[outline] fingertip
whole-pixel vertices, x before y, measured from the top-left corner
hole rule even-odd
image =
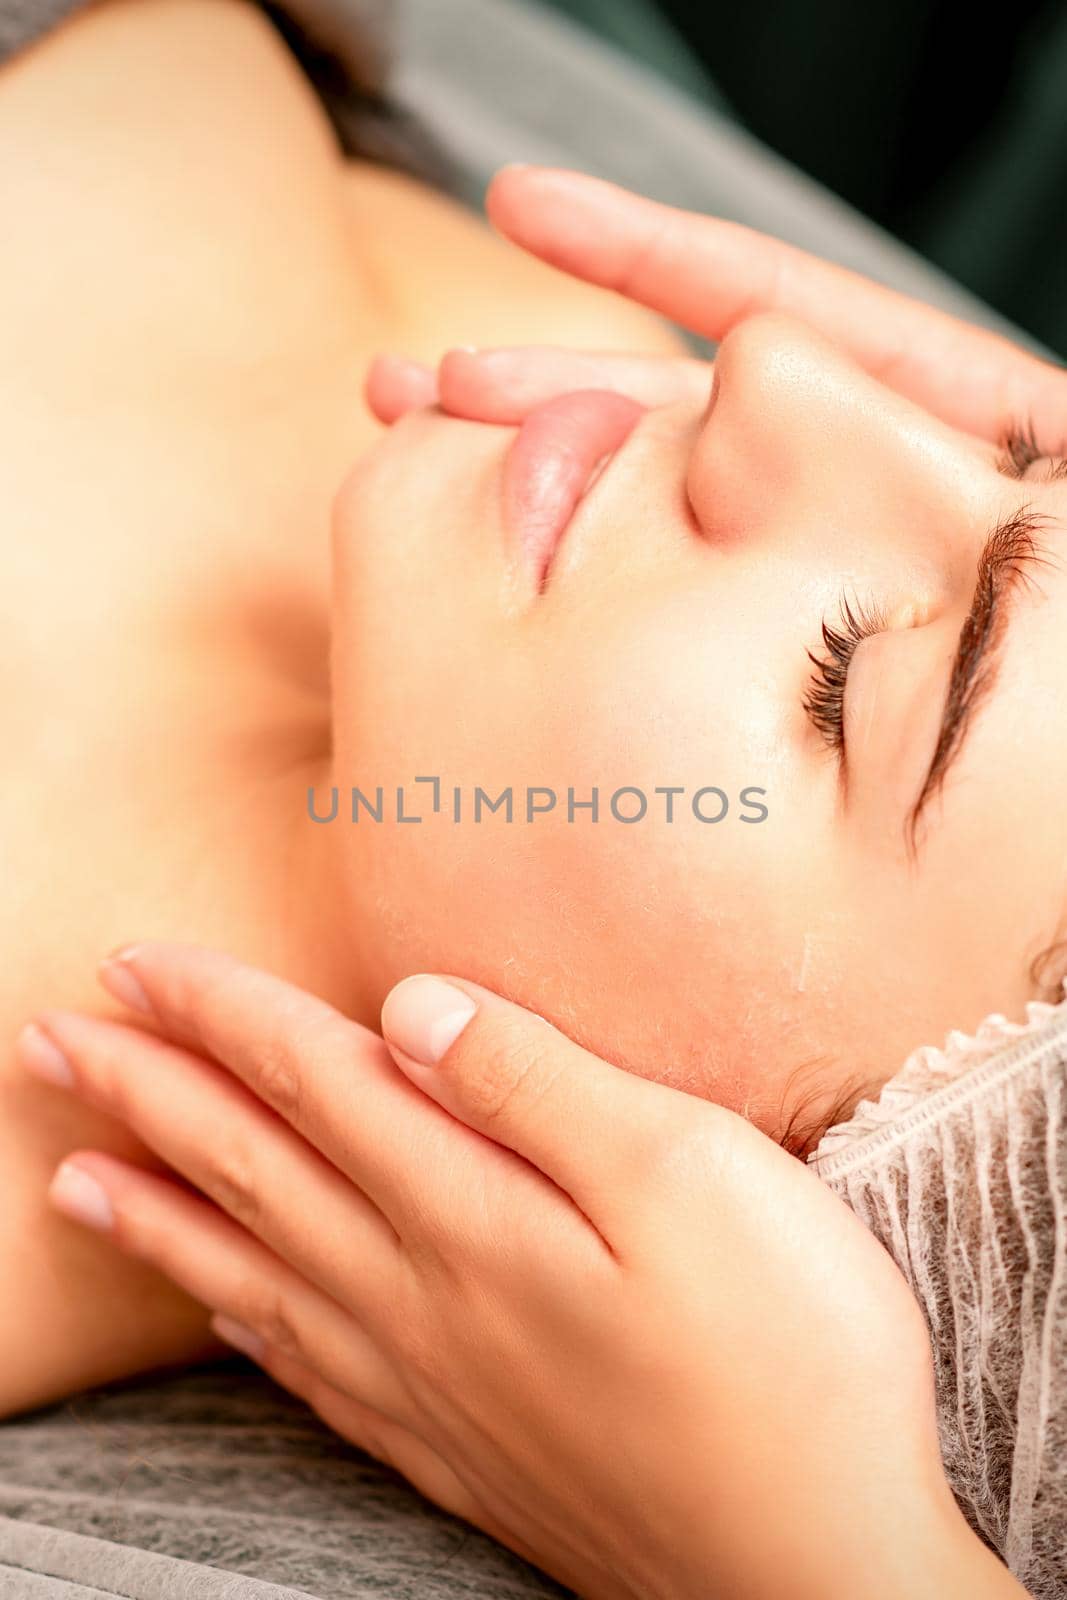
[[[456,1041],[478,1009],[477,1002],[455,984],[434,975],[416,974],[402,980],[387,995],[381,1011],[382,1034],[388,1044],[419,1065],[434,1066],[440,1061]]]
[[[441,358],[438,367],[438,383],[442,393],[446,383],[470,372],[480,370],[486,357],[474,346],[455,346],[446,351]]]
[[[386,353],[376,357],[369,366],[364,383],[364,396],[369,408],[378,420],[388,425],[412,410],[434,405],[437,401],[437,382],[433,370],[424,364],[402,356]]]
[[[113,1228],[115,1217],[111,1199],[102,1183],[86,1162],[84,1152],[76,1152],[57,1167],[48,1188],[48,1198],[51,1205],[72,1220],[100,1232],[109,1232]]]
[[[528,207],[535,204],[540,196],[550,198],[574,187],[598,182],[589,175],[569,169],[516,162],[499,168],[487,187],[484,204],[488,220],[502,232],[509,235],[521,225]]]
[[[68,1089],[74,1086],[75,1075],[68,1056],[37,1020],[30,1020],[16,1037],[14,1047],[15,1058],[25,1071],[52,1086]]]
[[[514,189],[522,184],[526,175],[533,169],[530,164],[521,162],[511,162],[497,169],[487,185],[483,203],[486,214],[491,222],[497,223],[497,212],[508,205],[510,196]]]
[[[102,987],[123,1006],[147,1016],[154,1016],[154,1009],[144,984],[134,968],[134,961],[141,953],[137,946],[124,946],[100,962],[97,969],[97,978]]]
[[[516,418],[508,396],[500,394],[499,352],[478,350],[474,347],[458,347],[448,351],[442,358],[438,370],[438,402],[445,412],[470,420],[500,423],[510,423],[521,419],[521,414]]]
[[[611,187],[607,182],[581,170],[543,164],[515,161],[504,164],[496,170],[487,187],[486,199],[491,195],[500,196],[512,188],[527,187],[531,185],[556,187],[574,184],[582,185],[595,184]]]

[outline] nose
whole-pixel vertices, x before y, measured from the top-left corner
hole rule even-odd
[[[839,540],[853,557],[866,541],[890,542],[898,559],[911,543],[928,551],[930,543],[988,516],[991,460],[988,447],[944,424],[864,371],[849,353],[795,318],[767,312],[748,319],[730,331],[718,347],[712,395],[689,460],[686,489],[697,520],[712,542],[814,541],[826,555]]]

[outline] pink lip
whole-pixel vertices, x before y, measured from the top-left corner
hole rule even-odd
[[[503,486],[505,518],[539,587],[544,586],[556,549],[597,464],[619,449],[647,408],[624,396],[603,390],[585,390],[558,396],[534,408],[522,422],[505,461]]]

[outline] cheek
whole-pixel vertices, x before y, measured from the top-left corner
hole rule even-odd
[[[647,585],[598,608],[596,595],[583,596],[581,617],[561,595],[520,625],[483,606],[474,609],[477,628],[462,628],[463,592],[450,587],[447,609],[419,590],[398,609],[385,587],[365,596],[357,663],[346,658],[336,745],[343,872],[373,1018],[391,984],[419,969],[470,977],[543,1014],[595,1052],[645,1076],[739,1107],[765,1094],[768,1052],[755,1049],[753,1021],[787,985],[794,940],[784,893],[797,818],[782,800],[784,771],[775,700],[753,667],[754,643],[738,669],[704,595],[651,594]],[[742,823],[741,789],[766,788],[775,824]],[[623,789],[641,791],[649,810],[639,822],[623,823],[610,812],[611,797]],[[382,804],[383,820],[346,821],[352,784]],[[494,798],[511,789],[514,817],[472,810],[476,787]],[[526,821],[526,792],[535,787],[554,791],[555,811]],[[700,822],[689,808],[696,792],[705,789],[704,816],[722,809],[713,787],[726,794],[728,813],[720,822]],[[440,811],[433,812],[433,786],[414,782],[420,776],[440,779]],[[403,790],[405,813],[420,822],[397,821],[397,790]],[[601,810],[597,823],[584,805],[596,789]],[[618,801],[625,816],[640,807],[632,792]],[[568,819],[568,790],[579,805]],[[682,790],[670,800],[656,789]]]
[[[542,1014],[594,1052],[644,1076],[738,1107],[760,1097],[771,1055],[753,1056],[751,1018],[768,1013],[767,987],[779,996],[783,986],[778,950],[790,944],[784,910],[765,916],[774,867],[754,840],[712,829],[538,820],[528,825],[516,816],[512,824],[431,822],[361,832],[361,862],[350,878],[360,898],[358,924],[372,931],[366,945],[377,1005],[390,985],[414,970],[446,971],[471,978]]]
[[[526,823],[517,816],[512,824],[425,826],[417,843],[394,830],[377,838],[376,858],[363,882],[374,882],[378,907],[386,909],[390,937],[375,942],[378,980],[385,987],[412,969],[443,970],[471,978],[540,1013],[613,1060],[631,1059],[645,1050],[648,1019],[656,1012],[656,1056],[648,1075],[663,1076],[664,1057],[676,1054],[670,1035],[699,1029],[691,989],[705,961],[713,920],[689,914],[679,896],[680,876],[672,851],[609,836],[602,825]],[[678,1021],[677,1028],[663,1022],[663,1009]]]

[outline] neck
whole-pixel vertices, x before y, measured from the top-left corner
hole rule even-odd
[[[342,833],[338,827],[312,821],[308,806],[308,791],[313,791],[320,807],[332,781],[329,751],[318,753],[293,772],[287,788],[284,821],[279,828],[285,867],[279,882],[277,927],[282,931],[273,970],[317,995],[360,1024],[377,1031],[381,999],[363,967],[362,958],[372,934],[346,894],[338,851]]]

